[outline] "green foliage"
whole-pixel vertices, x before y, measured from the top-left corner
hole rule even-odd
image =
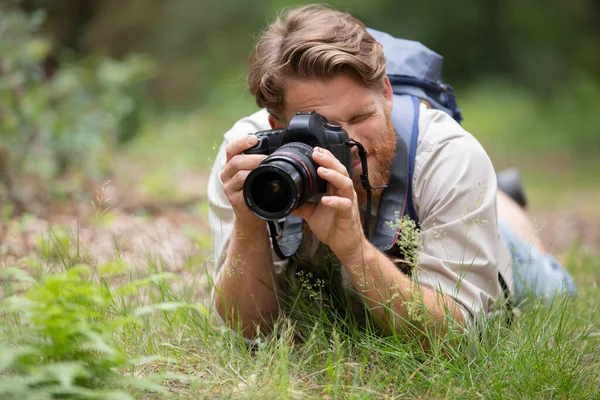
[[[470,0],[428,0],[417,2],[382,0],[372,3],[356,0],[332,0],[327,3],[338,9],[350,12],[371,27],[389,32],[400,37],[421,41],[445,57],[445,79],[457,87],[464,83],[499,75],[525,86],[542,96],[549,95],[558,84],[569,81],[579,72],[588,73],[599,79],[600,64],[599,45],[600,8],[594,0],[555,1],[533,0],[526,2],[515,0],[478,2]],[[149,5],[139,0],[124,2],[109,0],[33,0],[34,5],[51,11],[53,33],[57,40],[76,49],[106,49],[118,55],[142,49],[155,55],[160,61],[159,79],[154,87],[159,101],[184,105],[205,103],[211,96],[237,88],[232,97],[243,91],[243,77],[248,55],[254,40],[268,21],[272,21],[281,9],[314,2],[309,0],[259,0],[248,3],[231,0],[177,0]]]
[[[77,254],[74,254],[74,240],[72,232],[69,230],[61,227],[47,233],[41,234],[37,241],[37,245],[41,257],[46,260],[50,261],[71,260],[75,258]]]
[[[329,301],[321,286],[305,276],[300,280],[301,290],[292,302],[294,308],[291,315],[280,319],[271,338],[256,340],[253,353],[248,354],[239,336],[225,330],[204,345],[207,350],[202,356],[211,372],[192,392],[198,396],[219,397],[282,398],[441,398],[447,399],[508,398],[571,398],[596,399],[600,393],[600,386],[596,378],[600,372],[598,357],[600,353],[598,330],[600,326],[597,311],[598,294],[591,285],[582,291],[579,300],[558,297],[551,303],[534,302],[523,307],[521,314],[510,328],[505,326],[502,316],[496,316],[463,332],[450,329],[444,338],[427,328],[422,332],[430,346],[424,348],[420,339],[397,334],[386,338],[370,323],[360,327],[355,320],[330,312],[337,305]],[[592,272],[598,263],[589,263],[584,268]]]
[[[290,313],[279,319],[272,335],[258,339],[251,348],[246,345],[239,334],[215,323],[207,309],[189,299],[202,288],[196,279],[181,279],[160,269],[161,260],[131,266],[118,259],[94,266],[74,265],[66,260],[53,266],[54,272],[42,268],[35,274],[29,274],[22,268],[4,268],[0,274],[0,289],[5,297],[0,310],[0,397],[12,399],[81,398],[149,398],[167,396],[154,382],[157,377],[170,394],[184,398],[382,398],[568,398],[595,399],[599,396],[600,349],[597,278],[598,260],[574,247],[566,266],[578,280],[578,298],[558,298],[549,304],[533,302],[524,306],[520,315],[509,328],[500,315],[462,332],[452,328],[444,338],[425,325],[421,333],[428,339],[429,347],[423,347],[421,339],[400,334],[384,337],[373,322],[360,323],[349,313],[339,313],[341,303],[323,279],[306,274],[298,275],[296,291],[290,301]],[[52,258],[63,253],[51,250]]]
[[[37,197],[43,197],[51,189],[47,181],[71,173],[77,173],[87,177],[97,177],[109,170],[111,161],[110,154],[120,139],[133,135],[125,129],[134,130],[138,128],[131,122],[134,114],[139,113],[132,95],[140,83],[149,77],[152,69],[147,60],[134,56],[125,61],[117,61],[100,57],[91,57],[82,61],[61,64],[51,78],[44,69],[44,63],[50,51],[50,42],[39,33],[43,18],[43,13],[34,13],[32,17],[20,12],[7,10],[3,5],[0,9],[0,91],[0,159],[3,171],[0,183],[10,199],[23,204],[19,191],[27,179],[35,181],[37,186],[35,190]]]
[[[404,215],[401,219],[398,214],[400,213],[396,212],[395,221],[388,221],[386,224],[399,232],[397,240],[395,244],[399,248],[402,259],[408,266],[413,267],[418,266],[419,254],[422,249],[422,239],[420,235],[420,231],[415,222],[408,215]]]
[[[504,81],[490,80],[481,83],[463,92],[459,99],[465,115],[463,126],[483,143],[487,150],[497,154],[504,152],[519,152],[529,154],[533,151],[538,153],[559,152],[566,156],[574,155],[580,156],[594,156],[600,152],[600,136],[597,131],[600,121],[597,110],[600,105],[600,85],[589,76],[582,75],[554,89],[554,94],[541,101],[528,92]]]
[[[115,398],[124,399],[129,398],[127,386],[142,386],[156,391],[165,392],[160,386],[123,375],[116,370],[134,365],[126,353],[125,348],[114,335],[136,321],[132,317],[112,315],[115,304],[109,287],[92,282],[90,268],[85,265],[77,265],[62,273],[46,275],[42,280],[36,281],[18,268],[10,268],[3,271],[3,279],[21,286],[21,294],[6,298],[1,305],[4,322],[1,326],[0,347],[2,352],[0,392],[3,398]]]

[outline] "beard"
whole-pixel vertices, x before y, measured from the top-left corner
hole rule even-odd
[[[381,140],[374,140],[367,144],[362,143],[369,157],[369,161],[368,166],[369,170],[368,179],[371,186],[382,186],[388,183],[391,171],[391,166],[393,158],[395,154],[396,136],[390,115],[391,109],[386,111],[386,125],[382,132],[377,137]],[[367,196],[366,191],[360,181],[360,174],[353,174],[352,178],[359,205],[363,206],[366,204]],[[379,197],[383,189],[373,189],[372,193],[375,200]],[[358,152],[356,152],[354,157],[358,158]]]

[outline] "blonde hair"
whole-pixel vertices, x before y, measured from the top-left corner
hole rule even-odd
[[[368,87],[383,86],[385,74],[385,59],[382,47],[367,31],[365,26],[362,22],[348,14],[318,5],[309,5],[290,10],[281,14],[263,33],[250,56],[247,81],[249,91],[254,96],[258,106],[263,107],[280,120],[284,102],[284,91],[287,82],[291,80],[317,79],[324,80],[332,78],[342,73],[352,73],[359,82]]]

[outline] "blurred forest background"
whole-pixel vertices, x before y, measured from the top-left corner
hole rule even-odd
[[[186,398],[230,398],[255,389],[259,398],[303,397],[302,387],[319,398],[353,397],[399,394],[408,398],[484,397],[531,398],[542,393],[557,397],[593,397],[598,357],[597,347],[600,239],[600,3],[596,0],[420,0],[336,0],[329,3],[360,18],[369,26],[397,36],[420,41],[445,57],[444,80],[453,86],[464,115],[463,126],[481,141],[498,169],[518,167],[531,205],[529,210],[546,246],[573,274],[578,283],[578,303],[565,303],[574,316],[553,310],[521,320],[510,336],[497,335],[499,342],[480,340],[476,359],[448,361],[447,342],[436,343],[433,361],[426,366],[419,352],[379,350],[381,342],[330,339],[325,328],[322,342],[307,341],[306,353],[284,343],[292,336],[285,333],[260,356],[226,339],[224,327],[213,329],[206,303],[212,267],[212,241],[207,224],[206,180],[225,131],[237,120],[257,109],[245,88],[246,63],[256,37],[279,10],[298,3],[287,0],[0,0],[0,398],[131,398],[124,391],[155,395],[165,390],[143,379],[153,377]],[[397,392],[393,385],[408,385]]]
[[[202,196],[203,179],[225,131],[239,118],[255,110],[255,104],[246,92],[244,79],[246,63],[255,38],[280,9],[302,3],[285,0],[199,0],[0,0],[0,159],[1,173],[0,198],[12,205],[10,211],[45,212],[49,200],[85,199],[91,195],[81,187],[110,178],[149,198],[185,199],[190,194]],[[409,39],[418,40],[445,57],[444,80],[453,85],[465,117],[464,126],[484,144],[498,169],[510,166],[520,167],[534,205],[542,208],[581,207],[594,213],[600,179],[600,3],[592,0],[538,0],[442,1],[345,0],[328,2],[335,8],[353,13],[369,26]]]

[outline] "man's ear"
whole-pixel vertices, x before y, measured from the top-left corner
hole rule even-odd
[[[277,117],[276,118],[273,114],[269,114],[268,119],[271,129],[282,129],[286,126],[284,124],[279,121]]]
[[[384,80],[383,94],[389,108],[391,109],[393,105],[393,90],[391,86],[391,84],[388,77],[386,76],[385,75]]]

